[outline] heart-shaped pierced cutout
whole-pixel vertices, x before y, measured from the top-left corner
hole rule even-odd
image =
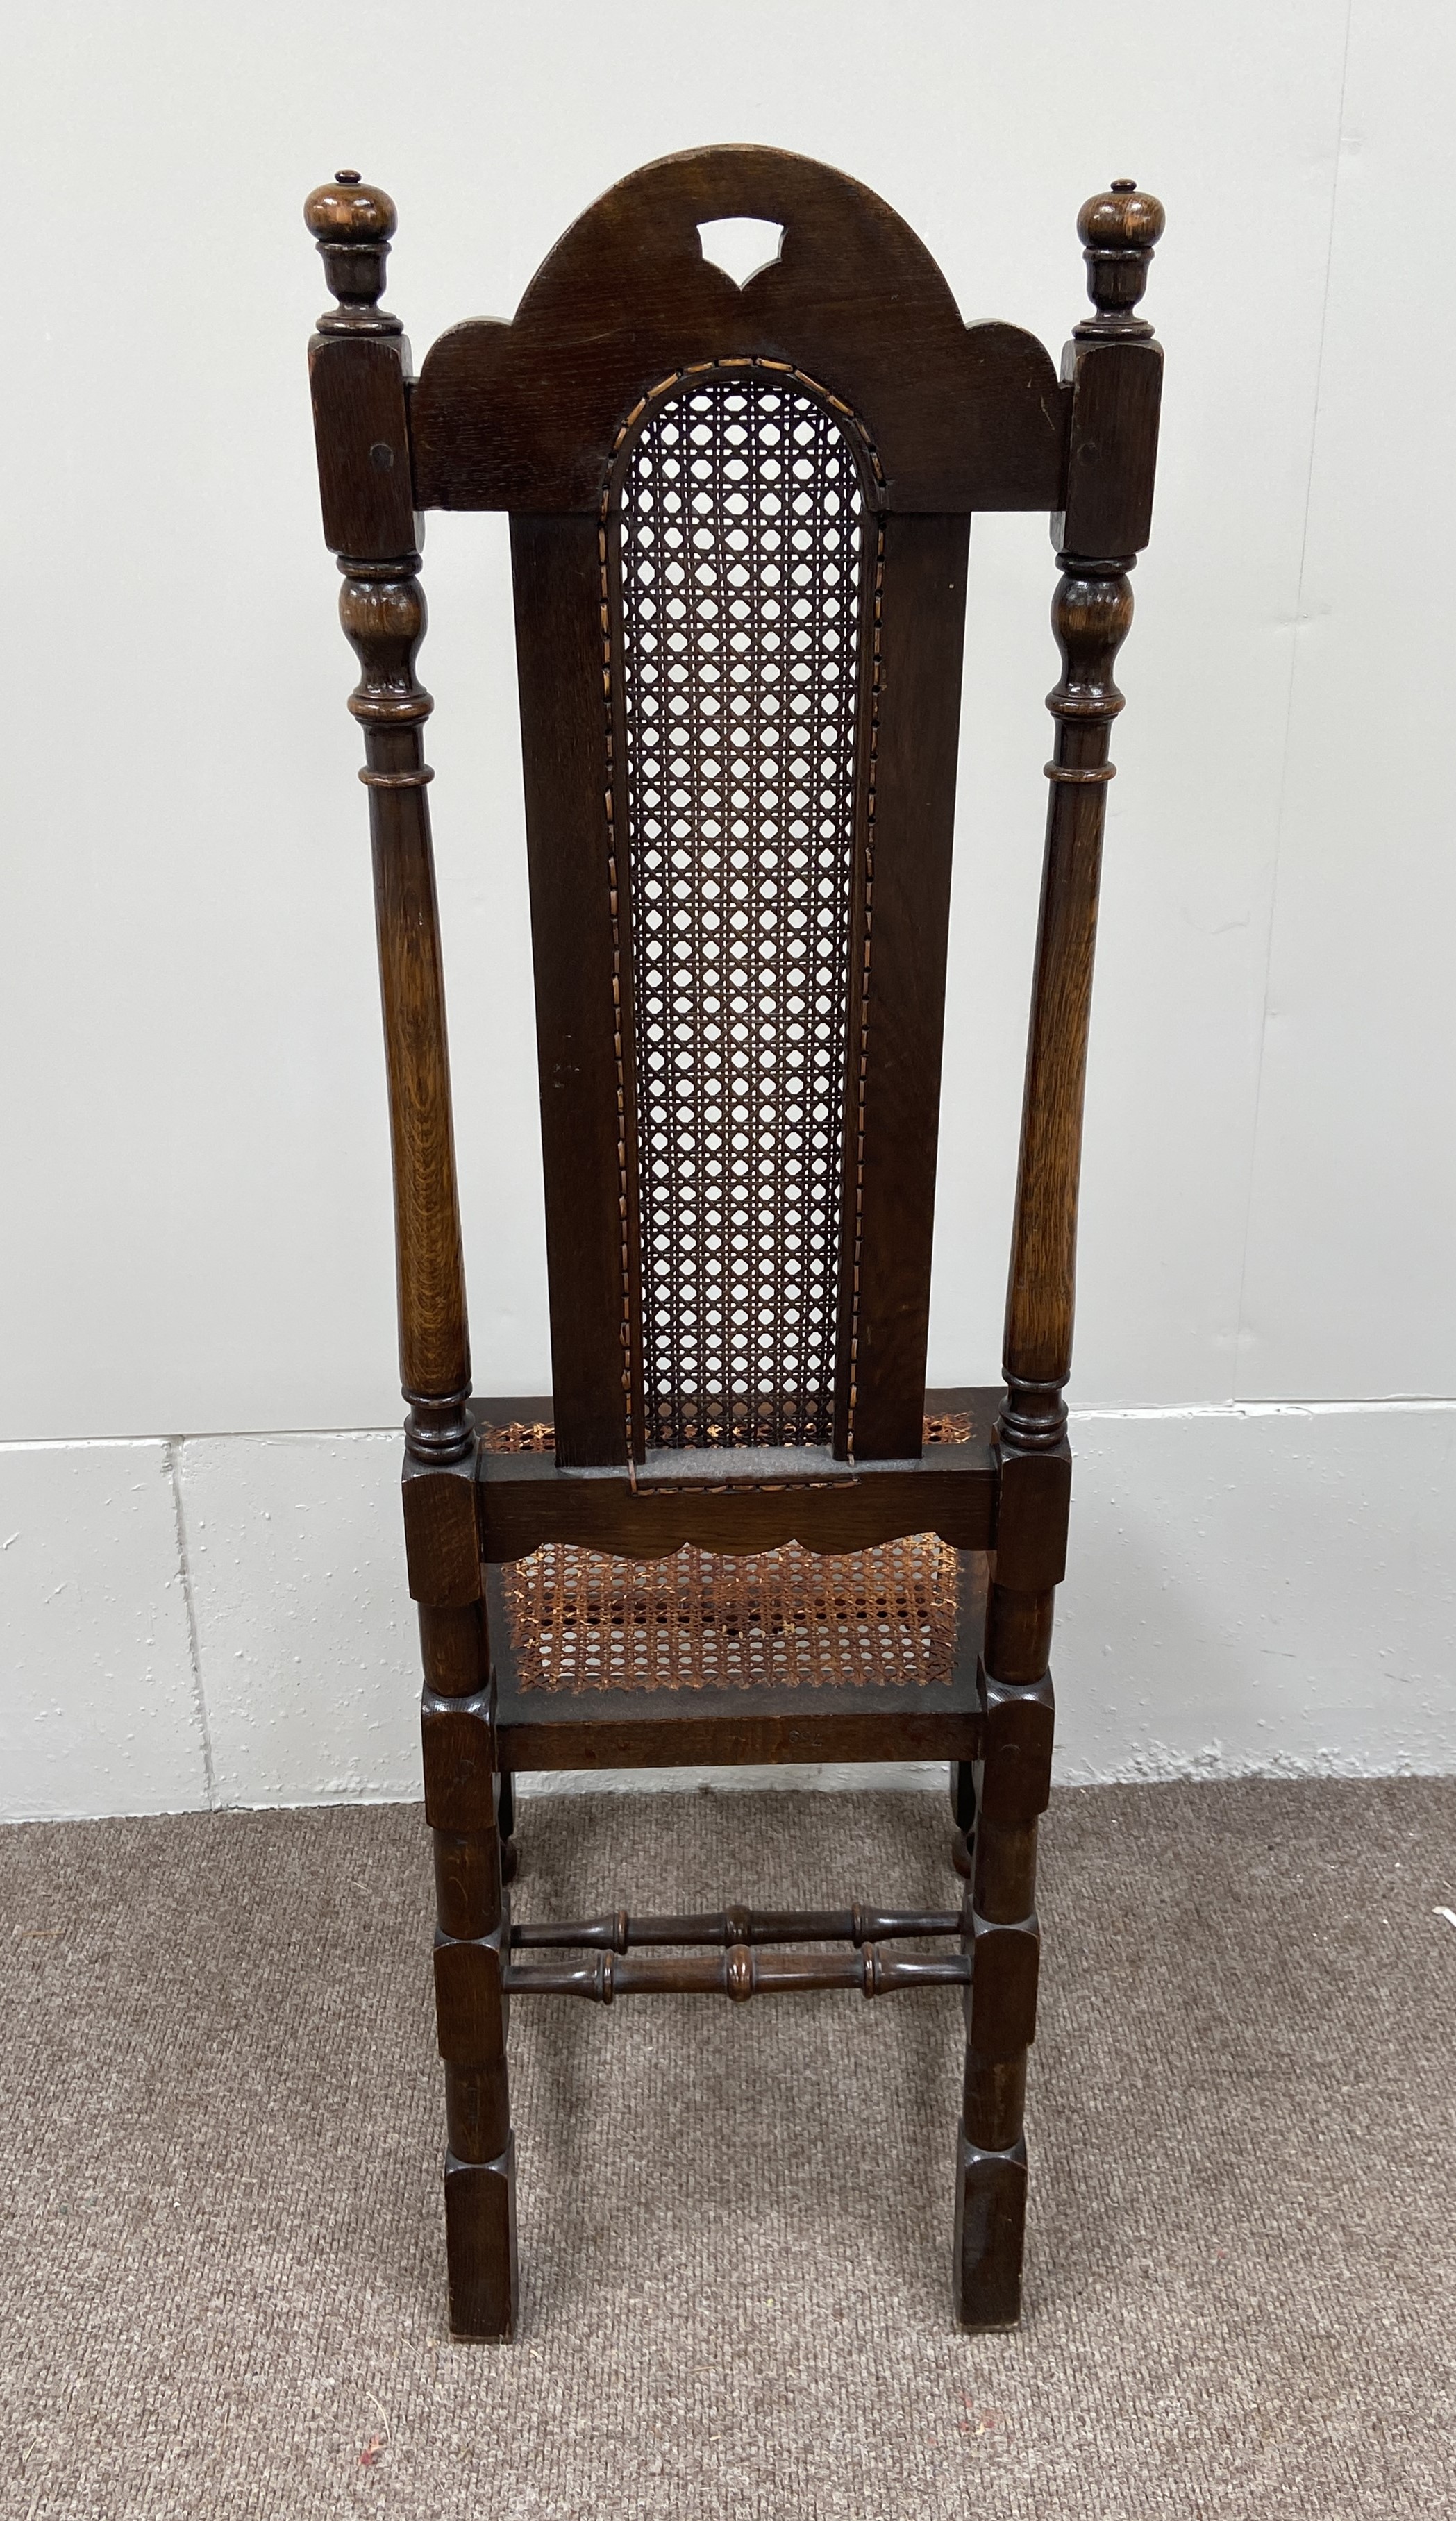
[[[783,225],[770,221],[747,217],[718,219],[698,224],[704,258],[722,270],[742,289],[760,271],[779,259],[784,234]]]

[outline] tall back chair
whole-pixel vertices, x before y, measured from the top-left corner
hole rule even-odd
[[[409,1576],[423,1633],[425,1783],[439,1884],[435,1972],[448,2118],[445,2188],[451,2328],[465,2338],[509,2338],[518,2301],[506,1998],[699,1992],[963,1988],[968,2044],[957,2176],[954,2300],[968,2328],[1018,2319],[1026,2178],[1022,2107],[1039,1963],[1033,1865],[1052,1755],[1050,1638],[1070,1496],[1066,1426],[1083,1079],[1115,656],[1131,618],[1128,573],[1149,535],[1161,355],[1137,308],[1163,212],[1124,181],[1080,215],[1092,303],[1058,371],[1034,338],[997,322],[968,325],[919,239],[862,184],[792,154],[730,146],[666,159],[618,183],[555,247],[510,323],[470,322],[442,336],[413,382],[399,321],[379,306],[394,205],[345,171],[305,206],[335,298],[310,347],[326,541],[338,555],[367,761],[394,1168]],[[553,1374],[550,1398],[473,1403],[425,756],[419,511],[504,508],[511,517],[541,1097]],[[1002,1389],[927,1396],[925,1367],[969,523],[975,509],[1045,509],[1062,570],[1052,614],[1061,655]],[[931,1758],[950,1762],[964,1902],[942,1915],[887,1910],[510,1922],[512,1777],[544,1768]],[[762,265],[740,285],[720,263],[751,220],[767,230]]]

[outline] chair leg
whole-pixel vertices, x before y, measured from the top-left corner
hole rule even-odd
[[[1039,1948],[1035,1897],[1037,1823],[1048,1798],[1054,1703],[1045,1653],[1050,1641],[1052,1595],[1017,1595],[993,1585],[988,1612],[982,1693],[984,1733],[970,1882],[964,1905],[964,1938],[973,1954],[973,1981],[966,1999],[967,2040],[963,2113],[959,2135],[954,2265],[957,2318],[972,2330],[1011,2329],[1020,2319],[1027,2174],[1024,2128],[1026,2051],[1034,2037]],[[1000,1675],[1030,1661],[1042,1669],[1020,1679]]]
[[[519,1869],[519,1851],[515,1841],[514,1777],[508,1772],[499,1774],[497,1790],[497,1826],[501,1843],[501,1875],[503,1884],[508,1886],[516,1880]]]
[[[954,1825],[952,1844],[952,1861],[956,1872],[969,1882],[973,1875],[977,1808],[977,1768],[972,1763],[952,1763],[950,1769],[950,1800]]]
[[[427,1672],[423,1708],[427,1817],[433,1831],[437,1906],[434,1963],[439,2050],[444,2063],[448,2134],[444,2185],[450,2329],[461,2339],[505,2341],[514,2334],[518,2304],[514,2142],[510,2123],[502,1959],[509,1941],[509,1916],[502,1890],[501,1842],[496,1823],[494,1734],[482,1604],[420,1611]]]

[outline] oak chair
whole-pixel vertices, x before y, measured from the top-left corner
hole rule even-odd
[[[365,733],[394,1169],[409,1576],[422,1626],[425,1789],[439,1889],[434,1963],[449,2131],[444,2174],[451,2327],[462,2338],[509,2338],[518,2304],[507,1998],[573,1994],[962,1987],[967,2054],[956,2187],[954,2301],[964,2326],[999,2329],[1019,2318],[1026,2173],[1022,2109],[1037,1985],[1036,1832],[1050,1790],[1052,1605],[1064,1570],[1070,1469],[1066,1428],[1083,1081],[1115,658],[1132,614],[1127,574],[1150,533],[1161,353],[1137,310],[1163,211],[1124,180],[1079,214],[1092,303],[1058,371],[1034,338],[998,322],[968,325],[916,235],[862,184],[792,154],[728,146],[651,164],[597,201],[544,261],[514,319],[447,331],[413,381],[399,321],[379,306],[395,207],[347,170],[305,205],[334,298],[309,349],[325,532],[344,578],[341,616],[363,671],[349,705]],[[550,1398],[473,1402],[425,758],[420,512],[488,507],[511,515],[541,1095],[553,1374]],[[1060,561],[1052,619],[1062,654],[1005,1340],[1005,1389],[926,1395],[925,1366],[969,524],[975,509],[1045,509]],[[510,1923],[514,1776],[545,1768],[930,1758],[950,1762],[963,1902],[943,1915],[871,1910]],[[717,261],[728,222],[763,222],[771,257],[740,285]]]

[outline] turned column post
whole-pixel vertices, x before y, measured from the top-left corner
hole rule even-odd
[[[1070,1471],[1064,1391],[1070,1371],[1082,1113],[1111,726],[1124,704],[1113,670],[1133,611],[1128,574],[1149,536],[1162,356],[1137,307],[1164,218],[1160,204],[1123,180],[1085,205],[1078,221],[1094,313],[1076,326],[1062,371],[1072,391],[1065,509],[1052,520],[1061,575],[1051,613],[1064,669],[1047,702],[1055,727],[1014,1232],[1007,1303],[995,1572],[988,1599],[982,1676],[983,1747],[965,1907],[965,1939],[973,1954],[958,2190],[956,2279],[959,2316],[967,2327],[1010,2327],[1020,2315],[1026,2171],[1023,2117],[1027,2049],[1034,2036],[1039,1948],[1035,1901],[1036,1828],[1049,1797],[1054,1707],[1049,1660],[1056,1587],[1064,1573]]]
[[[410,1588],[419,1608],[424,1669],[423,1719],[426,1814],[434,1834],[438,1924],[434,1953],[439,2046],[445,2069],[448,2136],[445,2194],[451,2330],[464,2337],[508,2338],[514,2327],[517,2288],[513,2148],[507,2088],[503,1958],[510,1933],[502,1888],[493,1704],[476,1512],[476,1449],[441,959],[422,729],[433,706],[414,668],[426,622],[405,398],[408,352],[399,320],[379,305],[396,212],[388,196],[345,169],[304,205],[337,305],[321,317],[309,352],[325,532],[341,570],[341,619],[361,669],[348,707],[364,732],[387,1078],[393,1171],[401,1376],[406,1402],[404,1506]]]

